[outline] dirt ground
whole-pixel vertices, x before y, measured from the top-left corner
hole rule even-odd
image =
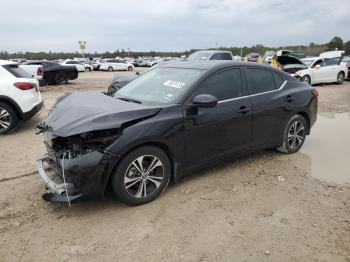
[[[0,138],[0,261],[283,261],[350,261],[350,196],[349,171],[335,168],[322,181],[317,178],[322,173],[322,165],[329,166],[332,161],[314,162],[322,150],[326,160],[337,154],[344,164],[349,161],[350,155],[342,155],[327,145],[326,141],[332,130],[324,134],[318,131],[323,125],[316,125],[305,143],[305,151],[291,155],[285,155],[269,150],[249,155],[188,176],[171,185],[161,197],[149,204],[136,207],[129,207],[111,199],[74,204],[70,207],[66,205],[46,203],[40,199],[45,190],[35,171],[35,160],[45,152],[41,136],[33,135],[32,129],[45,115],[57,98],[65,92],[80,90],[105,90],[114,73],[104,72],[81,73],[79,78],[68,85],[43,88],[42,93],[46,106],[44,111],[33,120],[22,124],[11,134]],[[350,122],[350,81],[341,86],[333,85],[318,86],[320,119],[333,119],[341,113],[343,119]],[[349,145],[347,125],[341,128],[331,122],[332,129],[344,129],[339,138]],[[343,172],[342,180],[336,181],[338,172]],[[315,169],[315,162],[321,168]]]

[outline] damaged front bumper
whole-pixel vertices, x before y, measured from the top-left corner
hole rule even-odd
[[[81,194],[74,192],[77,190],[76,189],[73,183],[64,182],[59,184],[54,181],[53,179],[54,178],[49,176],[46,172],[44,168],[44,164],[45,162],[49,164],[49,163],[53,161],[49,156],[46,155],[38,159],[36,163],[38,174],[44,182],[46,189],[50,190],[50,193],[47,193],[43,194],[43,198],[45,201],[52,202],[71,202],[77,199],[82,196]]]
[[[49,154],[44,156],[37,160],[36,164],[39,177],[42,179],[46,188],[49,192],[42,195],[44,201],[66,203],[76,201],[76,200],[90,197],[95,198],[100,198],[104,196],[105,191],[109,176],[118,158],[111,155],[95,151],[72,159],[63,159],[64,167],[62,164],[62,159],[56,159]]]

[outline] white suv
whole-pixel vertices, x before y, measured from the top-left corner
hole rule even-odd
[[[89,64],[74,60],[67,60],[63,62],[62,61],[61,65],[66,66],[73,66],[75,65],[79,73],[80,72],[89,72],[93,70],[93,67]]]
[[[0,134],[6,134],[15,128],[19,120],[29,120],[43,107],[43,103],[39,88],[39,84],[37,79],[33,78],[25,71],[19,67],[20,66],[10,61],[0,60]]]
[[[120,71],[124,70],[128,71],[132,71],[134,70],[134,66],[130,63],[128,63],[122,60],[116,59],[104,59],[101,61],[100,70],[103,71],[109,71],[120,70]]]

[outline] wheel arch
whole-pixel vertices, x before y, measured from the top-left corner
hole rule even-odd
[[[110,190],[110,184],[112,177],[113,172],[115,171],[118,165],[123,158],[131,152],[137,149],[138,148],[145,146],[152,146],[157,147],[164,151],[165,153],[168,157],[170,162],[171,170],[171,178],[169,178],[173,181],[176,180],[176,166],[174,161],[174,157],[171,151],[169,146],[164,143],[157,141],[148,141],[146,142],[137,144],[127,150],[127,151],[123,152],[123,156],[118,159],[118,160],[111,169],[111,170],[108,175],[108,178],[105,180],[106,182],[104,186],[104,195],[106,195]]]
[[[7,104],[13,108],[16,113],[17,116],[19,120],[22,120],[23,118],[23,113],[21,109],[17,103],[12,99],[6,96],[1,96],[0,94],[0,102],[6,103]]]
[[[310,119],[310,118],[307,112],[303,111],[299,111],[301,112],[297,112],[296,114],[301,115],[305,120],[307,124],[307,128],[306,132],[307,130],[306,134],[309,135],[310,133],[311,126]]]
[[[344,76],[344,79],[346,75],[344,70],[340,70],[338,73],[338,76],[341,72]]]

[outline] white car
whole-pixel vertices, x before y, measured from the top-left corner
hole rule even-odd
[[[93,67],[89,64],[74,60],[67,60],[63,62],[62,61],[61,65],[66,66],[70,66],[75,65],[79,73],[80,72],[89,72],[93,70]]]
[[[43,106],[42,98],[39,89],[39,83],[37,79],[33,78],[25,71],[19,67],[20,66],[10,61],[0,60],[0,134],[6,134],[15,128],[19,120],[30,120],[36,113],[40,111]]]
[[[117,59],[102,59],[101,62],[99,69],[105,71],[127,71],[132,71],[134,70],[134,66],[130,63]]]
[[[342,84],[344,80],[347,76],[347,69],[345,65],[339,64],[340,57],[325,58],[319,57],[314,58],[309,58],[301,59],[302,62],[308,66],[308,68],[295,72],[294,76],[305,82],[310,84],[327,83],[331,83],[336,82],[334,83]]]
[[[24,70],[30,75],[35,78],[39,81],[43,78],[43,66],[41,65],[19,65],[20,68]]]

